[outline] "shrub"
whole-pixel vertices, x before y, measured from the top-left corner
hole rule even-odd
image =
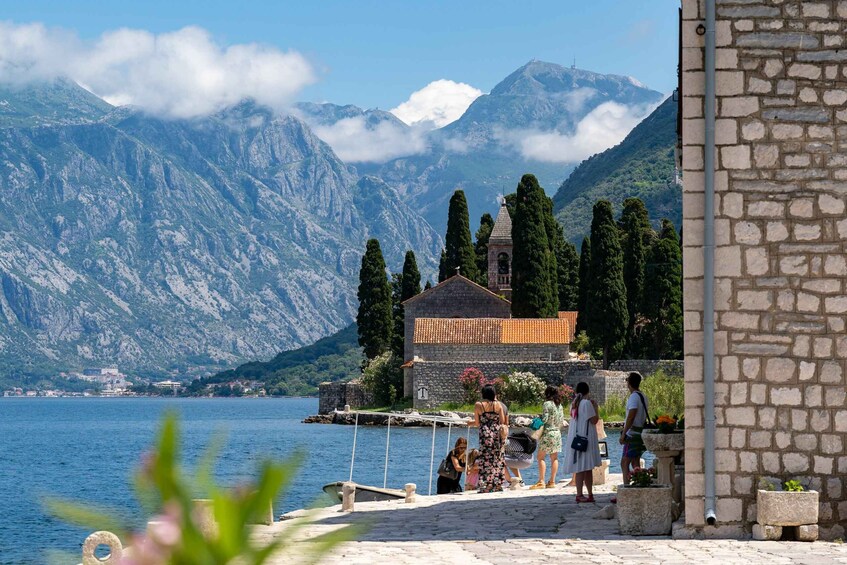
[[[641,385],[641,390],[648,400],[650,410],[654,414],[684,415],[684,380],[679,377],[668,376],[663,370],[659,370],[644,379]]]
[[[544,392],[546,385],[543,381],[530,372],[513,372],[503,379],[502,386],[501,400],[510,404],[516,404],[525,405],[536,404],[542,401]]]
[[[566,405],[571,403],[575,395],[574,389],[566,384],[563,384],[558,387],[559,398],[562,405]]]
[[[473,404],[479,400],[482,387],[489,383],[482,371],[473,367],[465,369],[459,378],[463,391],[463,399],[465,404]]]
[[[655,468],[651,467],[647,469],[639,467],[635,467],[630,474],[630,480],[629,485],[636,487],[648,487],[654,484],[654,482],[657,476],[657,472]]]
[[[626,400],[620,396],[611,395],[606,398],[606,401],[603,405],[599,406],[599,417],[607,422],[618,421],[624,421],[626,416],[626,409],[625,411]]]
[[[369,361],[362,374],[361,381],[364,388],[373,394],[375,403],[382,406],[392,405],[398,398],[403,389],[403,372],[400,367],[401,363],[400,359],[390,352],[386,352]]]

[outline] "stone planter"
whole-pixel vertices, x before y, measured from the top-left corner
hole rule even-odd
[[[672,526],[672,486],[656,485],[648,487],[638,487],[619,485],[617,492],[617,513],[621,535],[670,535]]]
[[[757,490],[757,523],[763,526],[792,526],[813,525],[818,523],[819,495],[818,491],[806,491],[798,492]]]
[[[653,453],[673,451],[682,452],[684,449],[684,434],[682,431],[666,434],[660,433],[656,430],[644,430],[642,433],[642,438],[646,448]]]

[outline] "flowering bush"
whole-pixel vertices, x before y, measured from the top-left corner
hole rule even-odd
[[[472,404],[476,402],[480,399],[481,388],[490,382],[485,376],[482,371],[473,367],[465,369],[458,379],[463,389],[464,402],[468,404]]]
[[[536,404],[543,400],[543,396],[546,386],[543,381],[530,372],[513,372],[504,378],[502,384],[502,390],[499,394],[502,400],[505,402],[523,405]]]
[[[635,467],[630,474],[629,486],[640,487],[648,487],[654,484],[654,482],[657,476],[656,468],[652,467],[646,469],[641,467]]]
[[[559,398],[562,405],[567,405],[571,403],[575,395],[575,392],[573,388],[565,384],[563,384],[558,387]]]
[[[655,423],[658,429],[658,433],[671,433],[676,430],[677,420],[669,415],[663,415],[656,418]]]

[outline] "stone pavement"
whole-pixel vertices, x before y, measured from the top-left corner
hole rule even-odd
[[[727,540],[674,540],[669,537],[635,537],[619,535],[616,520],[593,519],[593,515],[607,504],[613,494],[611,485],[595,488],[596,504],[575,504],[575,488],[560,485],[555,489],[510,491],[491,494],[466,493],[447,496],[419,497],[415,503],[391,502],[356,503],[355,513],[341,513],[340,505],[315,511],[311,523],[298,530],[295,537],[302,540],[328,533],[352,523],[367,529],[355,539],[338,546],[319,563],[355,565],[440,563],[446,565],[514,565],[518,563],[719,563],[723,564],[847,563],[847,546],[835,543],[766,542]],[[257,528],[255,535],[260,538],[277,535],[289,528],[302,526],[301,511],[272,526]],[[303,563],[304,555],[300,552],[272,559],[274,565]],[[620,483],[620,475],[610,475],[609,485]]]

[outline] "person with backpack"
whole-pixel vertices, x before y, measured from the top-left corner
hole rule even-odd
[[[467,448],[467,440],[463,437],[459,437],[456,442],[454,448],[450,451],[442,462],[438,469],[437,494],[450,494],[462,491],[461,481],[462,473],[465,469],[465,456]]]
[[[650,422],[649,418],[647,401],[640,389],[642,378],[641,374],[637,372],[630,372],[626,381],[630,394],[626,404],[626,420],[620,438],[620,442],[623,446],[621,465],[624,484],[629,484],[631,468],[638,467],[645,448],[641,434],[646,424]]]

